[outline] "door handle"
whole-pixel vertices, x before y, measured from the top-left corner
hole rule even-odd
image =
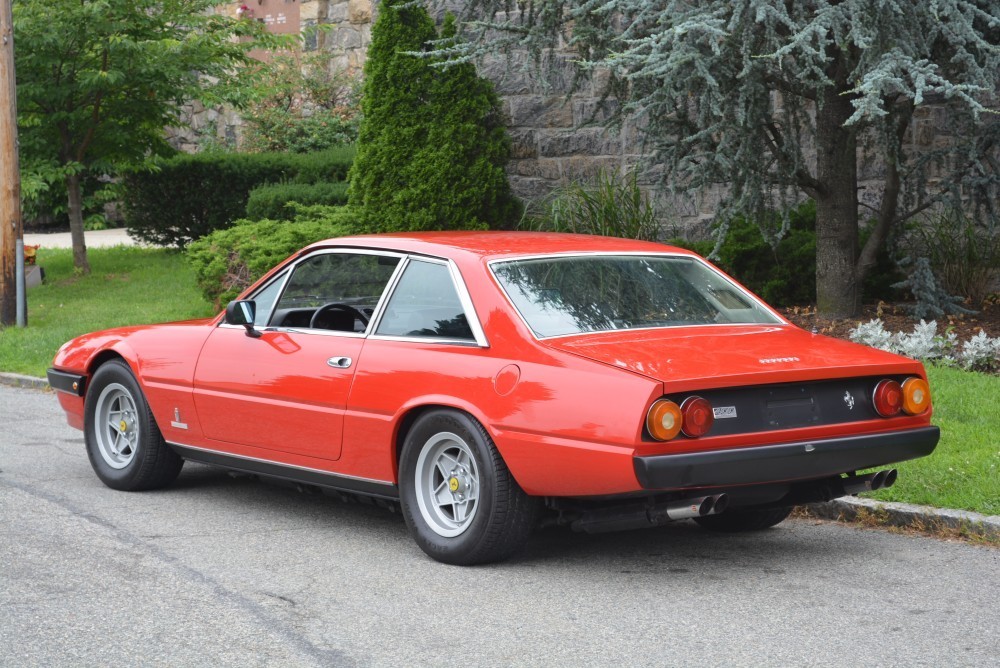
[[[329,367],[345,369],[350,367],[352,363],[352,358],[348,357],[332,357],[326,361]]]

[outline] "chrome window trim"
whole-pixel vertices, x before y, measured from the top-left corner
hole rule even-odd
[[[437,337],[417,337],[377,334],[377,330],[385,310],[378,313],[378,323],[373,317],[370,338],[380,340],[422,343],[440,345],[454,345],[469,347],[490,348],[489,343],[482,326],[463,277],[455,262],[450,259],[414,254],[409,254],[387,292],[384,307],[392,297],[406,268],[412,262],[425,262],[433,264],[444,265],[448,268],[452,283],[473,334],[473,339],[460,339]]]
[[[284,274],[283,283],[268,315],[269,323],[287,287],[287,282],[300,264],[319,255],[336,254],[369,255],[383,257],[393,257],[401,260],[397,264],[373,310],[373,314],[364,332],[352,332],[294,327],[273,327],[268,325],[257,330],[263,332],[286,332],[302,334],[334,336],[349,338],[366,338],[370,332],[374,331],[373,324],[392,289],[397,281],[403,267],[409,257],[404,253],[389,250],[344,247],[340,248],[320,248],[292,261],[282,270]],[[243,329],[243,327],[225,323],[223,319],[219,326]],[[253,295],[271,285],[272,280],[253,293]]]
[[[287,266],[279,273],[283,275],[280,280],[282,281],[281,285],[268,313],[265,323],[269,323],[276,309],[278,303],[287,286],[287,283],[293,271],[295,263],[294,262]],[[261,290],[255,291],[254,295],[271,285],[273,281],[267,283]]]
[[[770,306],[731,279],[700,256],[671,252],[626,251],[617,252],[599,251],[569,251],[565,252],[536,254],[493,259],[487,262],[492,279],[514,312],[535,340],[540,341],[581,336],[645,331],[678,329],[684,327],[759,327],[790,326],[788,322]],[[663,327],[622,328],[544,336],[538,335],[526,320],[509,295],[503,284],[496,275],[493,265],[544,259],[561,259],[575,257],[666,257],[696,260],[711,271],[721,274],[723,278],[750,301],[778,320],[772,323],[709,323],[694,325]]]

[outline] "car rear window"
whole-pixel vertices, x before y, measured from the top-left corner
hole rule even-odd
[[[781,322],[759,302],[708,264],[687,256],[600,256],[588,255],[541,258],[496,262],[491,265],[495,276],[522,317],[538,337],[546,337],[603,331],[714,324],[777,323]]]

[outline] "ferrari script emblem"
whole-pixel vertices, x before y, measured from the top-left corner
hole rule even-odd
[[[853,410],[855,405],[855,401],[853,397],[849,391],[845,391],[843,398],[844,401],[849,410]]]

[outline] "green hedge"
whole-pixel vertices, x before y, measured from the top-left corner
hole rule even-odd
[[[770,304],[779,307],[814,303],[816,298],[816,215],[815,202],[809,200],[790,212],[790,228],[774,249],[764,238],[758,225],[752,219],[738,217],[731,221],[727,235],[717,254],[716,264]],[[884,248],[877,257],[876,266],[869,272],[862,287],[863,297],[867,300],[890,299],[894,297],[893,283],[899,280],[899,271]],[[676,238],[665,243],[692,250],[704,256],[708,255],[715,246],[713,241],[690,242]],[[870,230],[862,230],[862,246]]]
[[[304,246],[320,240],[354,233],[358,227],[358,214],[346,207],[315,206],[311,207],[298,206],[294,221],[259,220],[238,220],[231,227],[213,232],[189,244],[186,251],[188,259],[195,271],[198,285],[207,299],[217,308],[231,300],[273,267]]]
[[[292,220],[295,216],[295,208],[288,206],[291,202],[303,205],[323,205],[334,206],[347,204],[347,182],[338,183],[322,183],[302,184],[298,183],[282,184],[271,184],[258,187],[251,191],[246,206],[246,218],[253,220],[271,219],[276,220]]]
[[[307,154],[275,153],[246,154],[240,153],[208,153],[178,155],[158,163],[156,171],[132,174],[125,178],[124,208],[126,225],[131,235],[149,243],[181,247],[215,230],[226,228],[245,215],[250,190],[267,183],[311,183],[344,181],[353,161],[355,149],[348,147]]]

